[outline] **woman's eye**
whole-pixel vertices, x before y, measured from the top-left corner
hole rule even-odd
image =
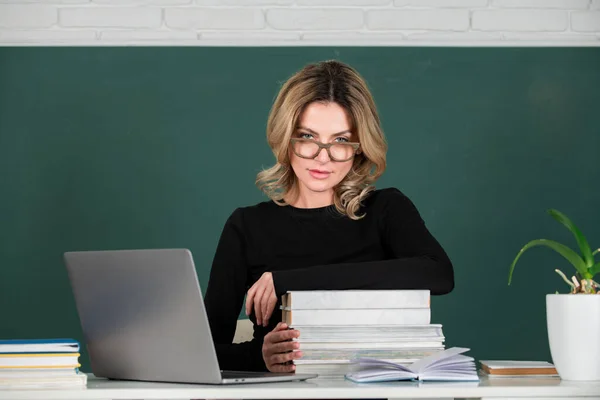
[[[349,142],[348,138],[344,137],[339,137],[335,139],[336,141],[341,142]]]
[[[302,131],[300,134],[299,132],[299,137],[303,139],[312,139],[313,137],[313,135],[308,133],[303,133]]]

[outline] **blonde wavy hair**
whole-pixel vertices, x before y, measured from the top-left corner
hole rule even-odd
[[[380,125],[380,121],[373,98],[364,79],[351,67],[334,59],[307,65],[289,78],[282,86],[273,104],[268,118],[266,134],[268,143],[276,159],[275,165],[258,173],[255,184],[271,199],[280,206],[294,203],[299,194],[297,178],[290,165],[290,141],[303,111],[312,102],[335,102],[346,110],[350,120],[352,134],[356,135],[360,144],[360,150],[354,158],[352,168],[346,176],[334,189],[334,205],[339,212],[355,220],[362,218],[358,213],[363,200],[374,188],[373,184],[382,174],[386,167],[387,144]]]

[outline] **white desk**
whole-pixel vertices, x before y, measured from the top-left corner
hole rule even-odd
[[[497,379],[491,380],[484,378],[479,382],[448,383],[426,382],[396,382],[377,384],[357,384],[341,379],[313,379],[302,382],[234,385],[223,386],[115,381],[100,379],[90,376],[86,389],[56,389],[0,391],[0,400],[26,400],[55,399],[74,400],[141,399],[367,399],[371,398],[384,399],[434,399],[447,398],[508,399],[600,399],[600,382],[569,382],[554,378],[530,379],[525,378]]]

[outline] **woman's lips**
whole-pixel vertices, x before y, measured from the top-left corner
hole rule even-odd
[[[309,169],[309,172],[312,177],[316,179],[325,179],[329,177],[331,173],[330,171],[315,169]]]

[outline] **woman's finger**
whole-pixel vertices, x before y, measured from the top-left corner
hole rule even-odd
[[[267,311],[264,318],[268,323],[269,318],[271,317],[277,303],[277,298],[274,290],[272,290],[269,297],[267,301]]]
[[[262,324],[262,304],[261,302],[265,289],[264,285],[260,284],[257,287],[254,298],[254,309],[256,317],[257,322],[258,326]]]
[[[273,364],[280,364],[285,363],[289,361],[291,361],[302,356],[301,351],[296,351],[294,352],[280,353],[272,355],[270,359],[271,360]]]
[[[293,364],[274,364],[269,367],[270,372],[294,372],[296,368],[297,367]]]
[[[284,329],[277,331],[272,331],[270,341],[273,343],[284,342],[294,338],[298,338],[299,336],[299,331],[294,329],[290,329],[284,328]]]
[[[277,324],[277,325],[272,331],[266,334],[263,340],[263,345],[268,345],[271,343],[276,343],[280,341],[278,336],[279,332],[285,332],[289,329],[287,329],[287,324],[281,322]]]
[[[290,351],[296,350],[300,348],[300,344],[299,342],[289,341],[284,341],[286,342],[273,343],[269,345],[269,350],[271,354],[280,353],[284,353]]]
[[[254,284],[249,290],[247,294],[246,303],[246,315],[250,315],[251,311],[252,311],[253,301],[256,290],[256,284]]]
[[[267,287],[261,299],[262,309],[262,314],[263,326],[267,326],[270,315],[272,310],[271,307],[271,302],[270,300],[273,293],[272,289],[269,287]]]

